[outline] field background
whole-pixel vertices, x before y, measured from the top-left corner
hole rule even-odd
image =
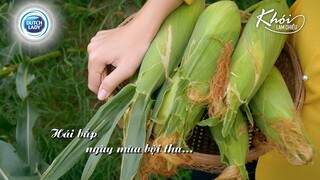
[[[26,118],[24,114],[25,108],[24,102],[19,96],[17,92],[19,88],[16,84],[17,73],[13,71],[12,73],[4,73],[12,68],[43,55],[43,57],[40,61],[29,66],[29,73],[33,75],[34,79],[27,87],[28,91],[28,101],[39,116],[35,116],[36,120],[33,130],[36,147],[41,154],[43,161],[49,164],[70,141],[66,139],[51,139],[51,128],[76,129],[83,128],[102,103],[98,101],[95,95],[88,90],[87,85],[87,58],[86,47],[91,38],[100,30],[114,28],[127,17],[138,10],[145,2],[145,0],[61,0],[50,1],[52,4],[58,8],[58,15],[62,17],[62,21],[63,37],[59,43],[52,45],[51,49],[47,50],[40,49],[39,53],[30,53],[27,51],[22,51],[18,44],[14,43],[9,37],[10,30],[9,25],[9,20],[12,15],[13,8],[18,1],[0,0],[0,77],[3,72],[5,77],[0,78],[0,140],[12,144],[15,148],[17,145],[17,134],[23,133],[15,130],[17,122]],[[114,153],[110,156],[105,155],[101,160],[91,179],[119,179],[121,155]],[[61,179],[79,179],[86,161],[85,157],[79,162]],[[109,145],[116,147],[121,146],[122,133],[118,130],[113,135]],[[246,9],[260,0],[235,0],[240,9]],[[185,169],[180,169],[178,174],[171,179],[190,179],[191,174],[191,170]],[[287,4],[291,5],[295,0],[289,0]],[[216,0],[208,0],[207,3],[212,3]]]

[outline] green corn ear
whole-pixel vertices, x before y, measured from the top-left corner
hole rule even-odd
[[[203,11],[205,7],[205,3],[204,0],[199,0],[189,6],[184,4],[179,7],[172,13],[166,18],[154,40],[152,42],[147,52],[146,53],[141,65],[137,81],[137,91],[141,93],[151,94],[162,85],[166,78],[172,75],[174,71],[178,66],[180,64],[183,53],[191,35],[195,25],[200,15]]]
[[[165,83],[163,85],[161,89],[157,98],[153,112],[153,116],[152,119],[155,119],[156,124],[155,125],[153,131],[153,135],[158,136],[161,129],[167,118],[169,117],[173,103],[174,103],[175,95],[177,91],[179,83],[179,77],[177,72],[172,78],[172,80]]]
[[[256,124],[265,135],[270,146],[271,147],[279,152],[291,163],[297,165],[309,164],[312,160],[314,152],[314,148],[309,139],[301,123],[299,114],[295,111],[295,107],[286,84],[279,71],[274,67],[269,74],[255,95],[250,102],[249,106],[254,115],[253,114],[254,121]]]
[[[154,116],[158,118],[164,125],[160,131],[160,134],[163,134],[168,137],[178,131],[179,139],[178,145],[185,145],[184,140],[200,119],[204,111],[204,104],[193,102],[189,99],[188,89],[192,88],[198,91],[199,94],[207,94],[209,91],[210,81],[216,71],[217,61],[224,49],[225,43],[230,42],[232,48],[234,47],[239,37],[241,26],[239,10],[236,4],[231,1],[222,1],[210,5],[201,15],[197,23],[184,54],[181,65],[173,78],[173,82],[166,82],[172,85],[164,85],[165,90],[160,91],[165,94],[160,94],[157,100],[154,112]],[[166,100],[170,98],[171,100]]]
[[[236,114],[240,106],[244,104],[247,108],[247,104],[258,89],[271,69],[278,57],[284,45],[286,39],[286,35],[272,32],[266,29],[267,26],[262,23],[257,28],[256,25],[258,20],[256,16],[260,15],[263,9],[267,10],[274,9],[277,14],[276,18],[280,19],[284,15],[289,15],[289,10],[285,1],[270,0],[262,2],[260,6],[253,13],[247,23],[242,33],[232,56],[231,65],[231,69],[226,99],[227,111],[224,116],[224,120],[223,134],[224,136],[230,132],[235,119]],[[274,13],[264,15],[263,19],[267,21],[271,19]],[[273,23],[269,29],[275,30],[277,25]]]
[[[237,139],[236,141],[230,134],[225,137],[222,134],[223,123],[222,122],[215,126],[210,128],[213,137],[215,141],[218,146],[220,153],[221,161],[228,166],[221,174],[217,179],[249,179],[248,176],[245,165],[246,161],[246,157],[248,153],[249,149],[248,125],[246,120],[243,116],[241,112],[238,112],[236,117],[235,128],[235,132]]]

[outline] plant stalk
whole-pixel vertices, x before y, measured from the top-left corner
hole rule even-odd
[[[32,59],[30,61],[31,64],[36,64],[48,59],[53,58],[57,58],[62,56],[62,52],[60,50],[56,50],[56,51],[51,52],[44,55],[39,56]],[[13,72],[16,71],[20,64],[21,63],[13,65],[12,65],[8,67],[3,67],[5,68],[1,71],[0,72],[0,79],[6,77]],[[70,48],[72,49],[67,49],[67,52],[73,53],[74,52],[80,51],[81,52],[85,50],[83,49],[78,49]]]

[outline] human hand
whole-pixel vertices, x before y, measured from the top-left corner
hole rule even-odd
[[[115,29],[100,31],[92,38],[90,43],[87,49],[89,54],[88,69],[89,74],[88,77],[88,86],[90,90],[98,94],[98,99],[102,100],[107,98],[111,93],[120,83],[128,78],[133,75],[139,66],[142,60],[144,55],[148,48],[151,40],[143,32],[139,27],[135,27],[136,23],[130,23],[125,26],[119,27]],[[103,78],[103,72],[107,65],[111,65],[116,68],[110,74]]]
[[[88,69],[89,73],[88,78],[88,85],[89,89],[98,94],[98,99],[102,100],[107,98],[116,87],[123,81],[133,75],[139,66],[151,42],[158,30],[161,24],[166,17],[168,15],[184,1],[182,0],[173,0],[169,1],[157,0],[148,0],[144,6],[136,13],[134,19],[130,21],[127,25],[115,29],[100,31],[91,39],[87,49],[89,54]],[[104,70],[107,65],[112,65],[116,68],[110,74],[101,80]]]

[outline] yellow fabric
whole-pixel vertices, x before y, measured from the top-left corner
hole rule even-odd
[[[186,4],[187,3],[189,5],[193,3],[195,1],[193,0],[184,0]]]
[[[309,80],[305,81],[306,93],[305,102],[301,113],[302,121],[313,144],[315,145],[316,153],[313,164],[305,166],[295,166],[290,164],[281,156],[275,152],[270,152],[260,158],[259,159],[256,171],[256,180],[263,180],[320,180],[320,15],[319,11],[320,7],[320,0],[297,0],[291,8],[292,17],[296,15],[301,14],[306,17],[306,21],[302,30],[295,34],[289,36],[289,40],[296,50],[301,62],[303,73],[308,76]]]

